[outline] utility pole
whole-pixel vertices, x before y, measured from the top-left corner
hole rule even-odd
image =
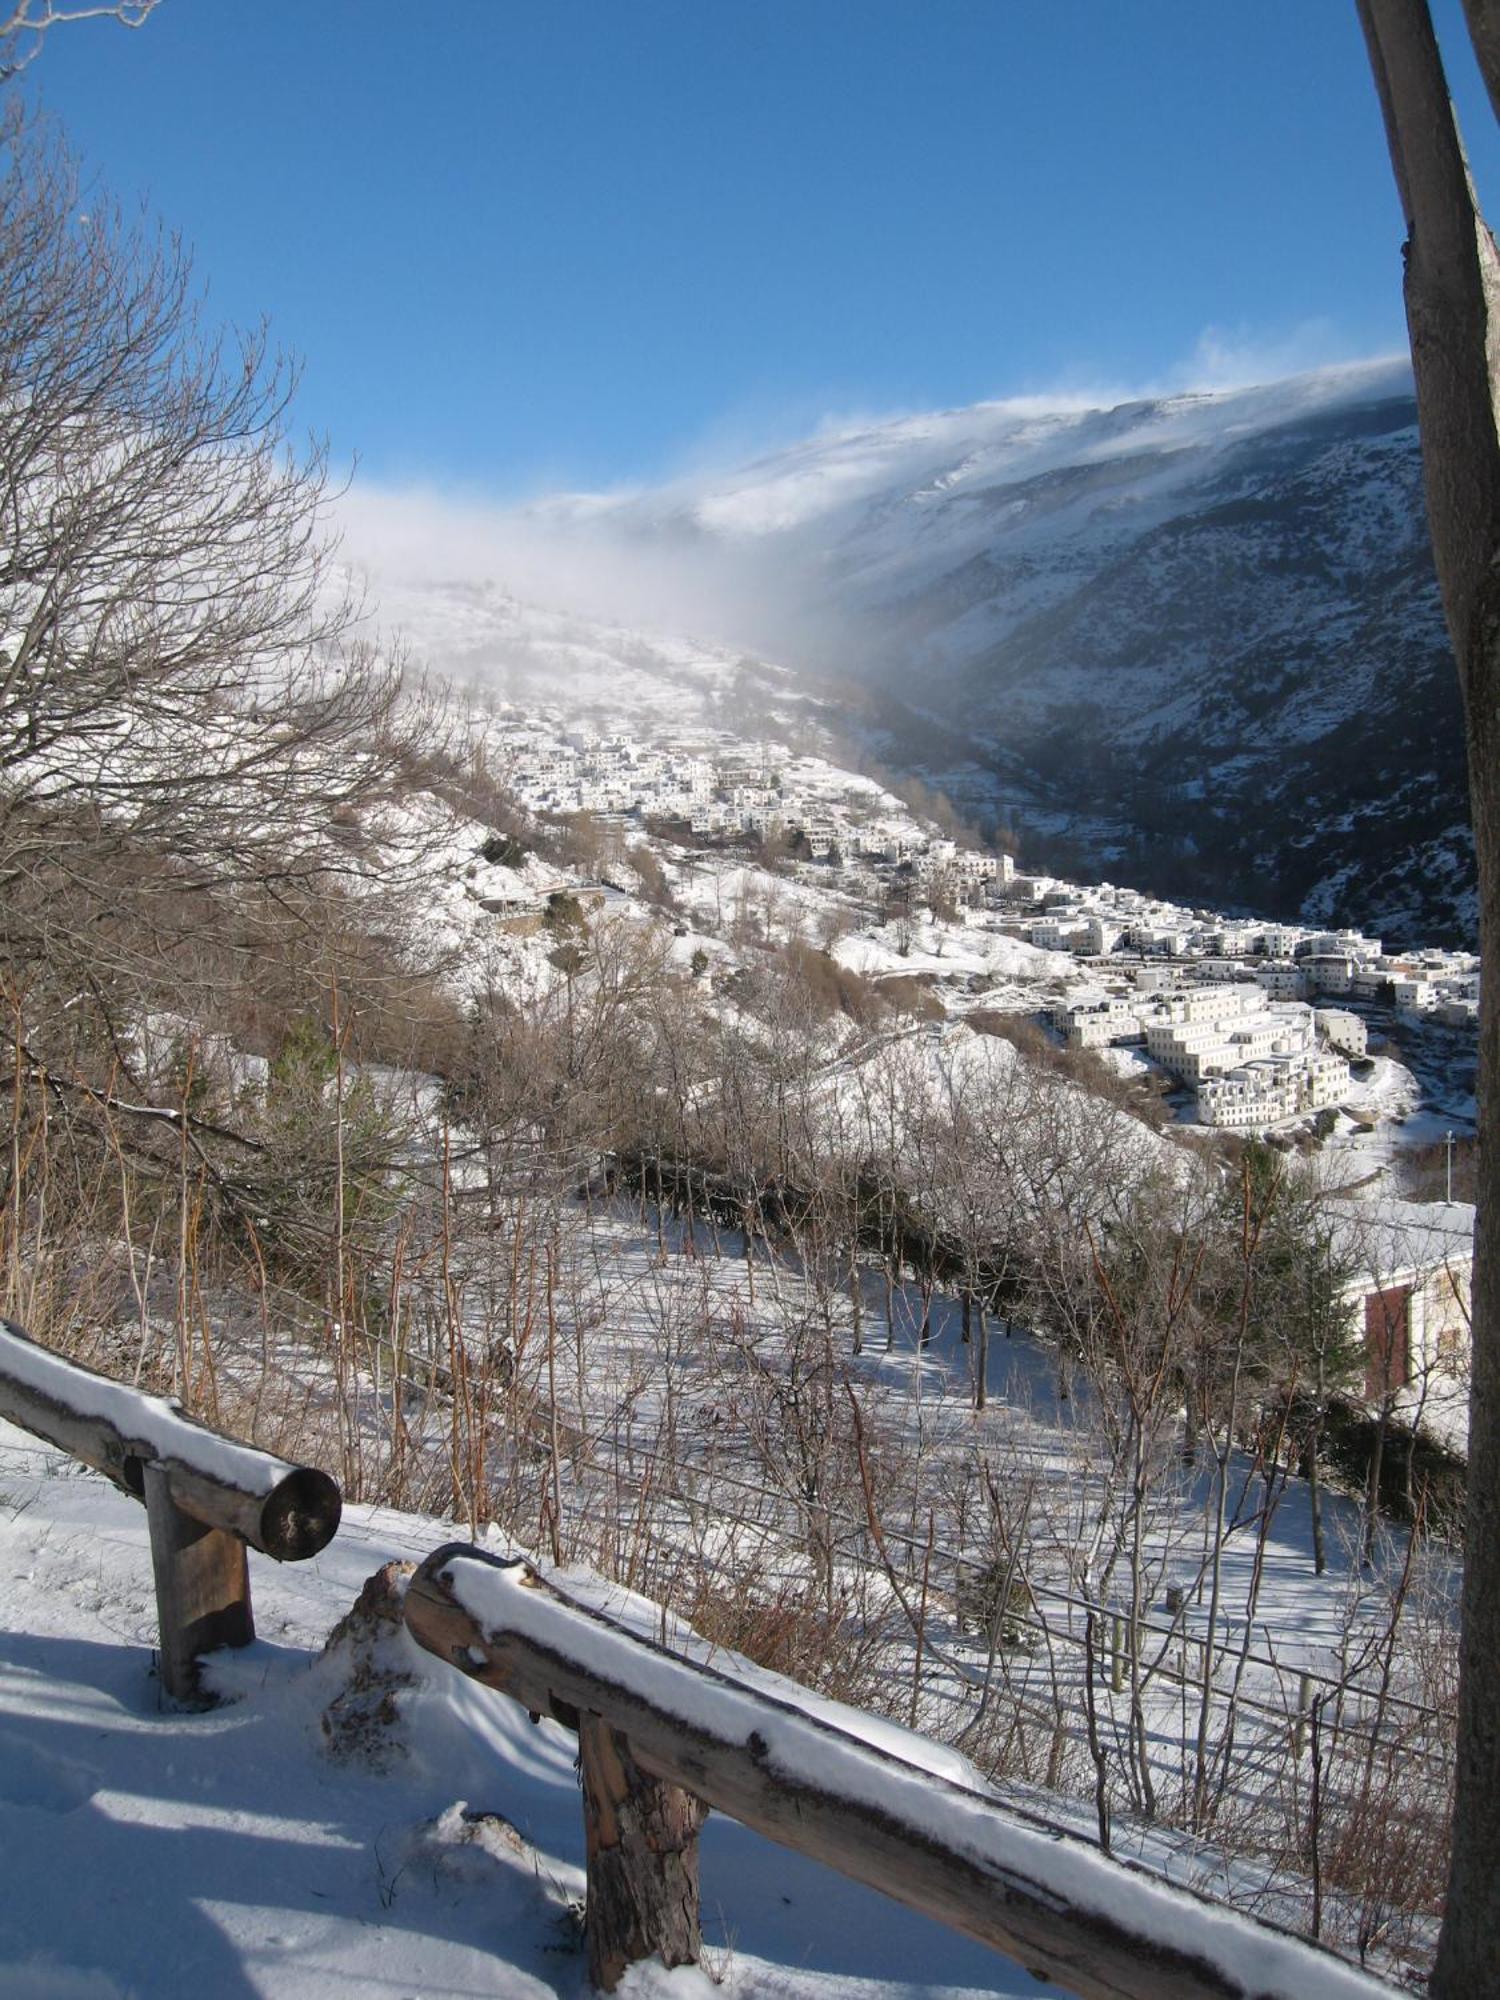
[[[1453,1156],[1455,1141],[1455,1133],[1450,1129],[1445,1133],[1446,1171],[1446,1202],[1451,1204],[1453,1197]]]

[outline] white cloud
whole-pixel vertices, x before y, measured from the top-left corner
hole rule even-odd
[[[401,597],[432,584],[489,585],[526,601],[608,622],[686,634],[808,664],[847,651],[850,631],[832,621],[823,569],[829,532],[843,511],[910,482],[914,490],[975,454],[980,465],[994,446],[993,464],[1043,465],[1068,439],[1047,422],[1139,400],[1250,391],[1238,428],[1314,407],[1348,391],[1351,375],[1390,375],[1395,358],[1350,361],[1331,322],[1311,319],[1280,334],[1209,326],[1164,381],[1132,387],[1073,379],[961,410],[825,416],[786,443],[757,435],[742,412],[695,448],[676,477],[657,486],[597,494],[561,493],[519,504],[471,491],[355,480],[337,505],[347,556],[367,574],[376,612],[389,622]],[[1179,411],[1173,422],[1193,424],[1192,413]]]
[[[1347,341],[1332,320],[1322,316],[1307,319],[1280,331],[1238,326],[1209,325],[1202,330],[1187,358],[1168,372],[1168,384],[1175,391],[1218,392],[1270,384],[1313,371],[1397,359],[1395,353],[1376,357],[1351,355]]]

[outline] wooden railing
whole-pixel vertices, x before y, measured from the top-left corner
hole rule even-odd
[[[612,1991],[629,1964],[656,1954],[669,1966],[696,1961],[699,1951],[697,1830],[711,1807],[977,1939],[1085,2000],[1366,2000],[1393,1990],[1313,1946],[1107,1857],[1036,1816],[863,1741],[854,1710],[846,1726],[765,1691],[661,1646],[565,1595],[522,1562],[503,1562],[467,1544],[451,1544],[426,1559],[409,1583],[404,1618],[416,1641],[453,1667],[578,1733],[584,1800],[589,1970],[595,1986]]]
[[[0,1417],[41,1437],[109,1478],[147,1508],[158,1614],[161,1681],[171,1697],[188,1704],[200,1703],[199,1659],[217,1646],[246,1646],[254,1637],[246,1546],[284,1562],[317,1554],[335,1534],[342,1510],[339,1489],[332,1477],[223,1436],[188,1417],[174,1399],[155,1397],[95,1373],[38,1345],[12,1324],[0,1319]]]
[[[503,1562],[468,1544],[450,1544],[426,1559],[409,1583],[404,1619],[415,1640],[451,1666],[578,1733],[588,1870],[587,1942],[592,1983],[612,1991],[630,1964],[655,1955],[671,1966],[699,1958],[698,1831],[712,1808],[1000,1951],[1084,2000],[1374,2000],[1393,1991],[1319,1949],[1117,1861],[1026,1809],[977,1791],[863,1738],[859,1714],[820,1702],[817,1712],[664,1647],[570,1597],[523,1562]],[[151,1396],[61,1358],[0,1319],[0,1415],[54,1444],[146,1504],[156,1585],[162,1685],[179,1702],[200,1701],[199,1656],[254,1638],[246,1546],[283,1561],[311,1557],[328,1544],[340,1522],[340,1491],[330,1476],[224,1437],[189,1418],[174,1400]]]

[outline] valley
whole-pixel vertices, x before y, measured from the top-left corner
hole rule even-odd
[[[1089,407],[1002,402],[825,435],[722,474],[625,496],[556,501],[496,524],[492,575],[531,571],[595,617],[640,610],[777,663],[840,739],[945,793],[972,822],[1020,846],[1025,863],[1058,874],[1106,876],[1164,896],[1324,927],[1355,923],[1400,944],[1472,945],[1475,923],[1459,703],[1423,528],[1414,406],[1404,363],[1329,371],[1251,390]]]

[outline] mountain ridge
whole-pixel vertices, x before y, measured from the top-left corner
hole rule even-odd
[[[1177,897],[1292,919],[1347,921],[1407,941],[1472,941],[1476,917],[1460,700],[1428,551],[1414,400],[1406,363],[1381,360],[1231,391],[1128,398],[1105,408],[1022,400],[834,428],[724,471],[618,496],[562,495],[509,516],[519,540],[493,557],[521,593],[572,595],[573,610],[687,632],[812,700],[825,723],[863,753],[948,794],[972,819],[1019,841],[1023,858],[1059,872],[1109,877]]]
[[[1395,936],[1471,937],[1474,918],[1459,697],[1428,552],[1414,403],[1405,364],[1375,363],[1222,394],[1136,399],[1102,410],[1040,412],[1002,404],[808,442],[690,494],[622,503],[632,539],[690,522],[724,549],[751,547],[753,569],[778,556],[816,624],[839,635],[800,649],[772,625],[767,635],[792,665],[833,666],[898,709],[876,733],[882,758],[1015,825],[1039,855],[1225,903],[1255,903],[1280,916],[1339,914]],[[947,759],[903,746],[902,709],[956,732],[969,754]]]

